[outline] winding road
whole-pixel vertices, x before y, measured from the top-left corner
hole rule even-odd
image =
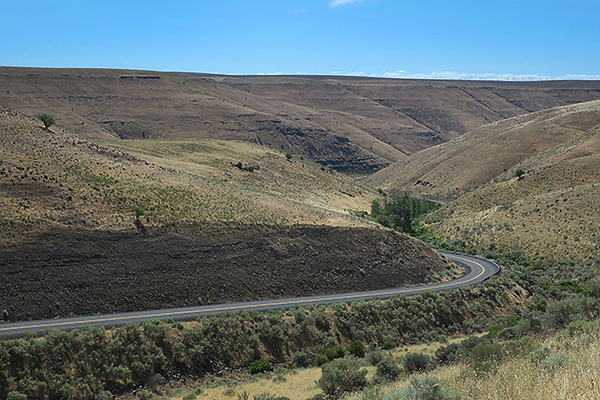
[[[83,327],[87,325],[112,327],[121,326],[127,323],[136,323],[157,318],[161,320],[171,319],[176,320],[191,320],[197,318],[225,312],[235,312],[241,310],[256,310],[261,311],[271,309],[287,308],[296,305],[305,305],[326,304],[351,300],[368,300],[374,297],[383,298],[389,298],[402,293],[408,296],[417,294],[428,290],[441,291],[468,285],[475,285],[500,272],[500,267],[492,261],[479,257],[449,252],[439,251],[451,260],[468,268],[470,272],[460,278],[442,283],[401,288],[318,296],[248,302],[203,306],[134,312],[115,314],[34,321],[0,324],[0,338],[18,337],[30,332],[40,333],[48,328],[58,330],[70,330]]]

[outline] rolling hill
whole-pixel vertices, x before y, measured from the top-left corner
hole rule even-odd
[[[529,257],[548,256],[572,258],[593,256],[600,253],[600,238],[598,230],[598,211],[600,204],[600,101],[585,103],[551,109],[494,123],[472,131],[453,141],[412,156],[403,165],[397,164],[370,177],[370,182],[380,179],[383,187],[398,191],[409,190],[415,195],[453,200],[429,216],[431,233],[463,247],[479,250],[503,248],[523,250]],[[390,184],[382,180],[386,175],[392,180]]]
[[[408,192],[418,196],[447,201],[456,198],[462,194],[494,179],[517,164],[537,155],[550,150],[574,138],[600,123],[600,102],[587,102],[579,104],[549,109],[488,124],[469,132],[454,140],[428,149],[413,155],[367,178],[365,182],[374,187],[380,187],[392,193]]]
[[[145,71],[95,69],[57,69],[0,67],[0,105],[31,115],[46,112],[56,117],[58,126],[83,137],[108,139],[179,138],[206,138],[248,141],[307,158],[338,171],[363,174],[372,173],[423,149],[448,141],[484,124],[552,107],[591,100],[600,99],[600,82],[485,82],[406,80],[321,76],[233,76]]]
[[[417,283],[446,271],[448,265],[440,255],[419,241],[386,229],[378,229],[347,210],[365,210],[379,194],[346,176],[299,157],[286,158],[283,153],[258,145],[202,139],[107,141],[92,141],[58,128],[44,129],[38,120],[0,106],[0,307],[11,321],[86,314],[125,311],[381,288]]]

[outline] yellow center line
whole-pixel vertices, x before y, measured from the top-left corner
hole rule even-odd
[[[0,331],[7,331],[21,329],[25,329],[47,327],[66,326],[70,325],[90,323],[128,320],[142,318],[161,317],[218,311],[237,310],[258,307],[265,307],[287,305],[293,305],[317,301],[344,300],[366,296],[373,297],[377,296],[413,292],[421,292],[437,288],[451,287],[456,285],[456,282],[450,281],[451,282],[440,284],[436,284],[428,286],[404,288],[395,290],[393,289],[376,293],[364,294],[342,295],[316,299],[293,300],[267,303],[231,306],[221,306],[213,308],[200,310],[188,310],[175,312],[144,314],[132,316],[112,317],[82,321],[53,322],[41,324],[36,324],[16,327],[0,328]],[[465,261],[471,262],[481,267],[482,271],[476,276],[460,283],[468,283],[478,278],[485,273],[485,268],[479,263],[475,261],[452,255],[451,257]]]

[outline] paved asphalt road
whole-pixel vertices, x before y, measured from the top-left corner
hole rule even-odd
[[[23,336],[29,332],[41,333],[47,328],[58,330],[70,330],[83,327],[87,325],[111,327],[121,326],[127,323],[135,323],[157,318],[161,320],[171,319],[176,320],[191,320],[201,316],[207,316],[222,313],[227,311],[234,312],[244,309],[261,310],[288,308],[297,305],[304,305],[325,304],[359,299],[368,300],[374,297],[383,298],[393,297],[400,293],[410,296],[428,290],[441,291],[451,288],[478,284],[490,277],[501,272],[499,266],[491,261],[477,257],[440,251],[448,258],[467,267],[472,271],[458,279],[443,283],[403,288],[319,296],[225,304],[147,311],[93,316],[22,322],[0,324],[0,338],[16,337]]]

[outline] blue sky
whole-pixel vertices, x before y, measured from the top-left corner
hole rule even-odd
[[[424,0],[414,1],[392,0],[186,0],[155,1],[70,0],[0,0],[0,66],[117,68],[233,74],[328,74],[403,77],[474,79],[600,79],[600,0],[468,0]]]

